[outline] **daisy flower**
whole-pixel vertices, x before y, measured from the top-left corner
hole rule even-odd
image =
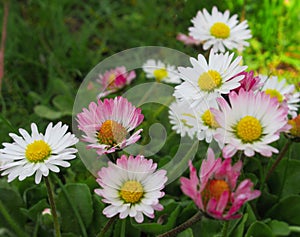
[[[212,108],[217,109],[218,109],[218,105],[216,101],[214,100],[210,100],[212,101],[205,101],[195,108],[197,111],[197,115],[198,119],[197,120],[198,124],[197,137],[200,140],[204,140],[204,138],[207,143],[211,143],[212,140],[217,128],[219,127],[219,125],[216,120],[214,115],[212,112]]]
[[[187,135],[192,139],[193,139],[196,132],[198,130],[197,125],[197,117],[196,112],[194,108],[191,108],[190,104],[186,101],[174,101],[169,107],[169,118],[170,122],[172,125],[172,130],[176,131],[176,133],[183,137]]]
[[[209,148],[207,159],[203,160],[198,177],[196,169],[191,162],[189,163],[190,171],[190,178],[181,177],[180,179],[182,192],[191,198],[195,203],[199,209],[208,215],[216,219],[223,220],[228,220],[240,218],[241,214],[238,212],[245,203],[260,196],[260,190],[253,190],[253,183],[248,179],[243,180],[238,186],[237,181],[239,177],[243,162],[239,161],[232,166],[230,158],[223,161],[219,158],[215,159],[215,156],[211,148]]]
[[[190,58],[190,61],[193,67],[179,67],[178,69],[181,77],[184,81],[183,83],[175,87],[174,96],[180,100],[184,99],[193,101],[192,106],[199,104],[204,98],[208,101],[209,100],[213,100],[218,97],[222,94],[228,94],[232,90],[240,86],[240,82],[244,77],[244,75],[235,76],[243,71],[248,67],[239,65],[242,59],[241,55],[232,61],[234,53],[230,54],[230,56],[228,52],[225,53],[215,54],[212,49],[209,56],[209,61],[207,62],[204,56],[200,54],[198,55],[198,59]]]
[[[246,156],[251,157],[257,152],[264,156],[270,157],[274,151],[274,153],[278,153],[277,149],[269,145],[267,145],[279,139],[279,133],[282,131],[286,131],[290,128],[287,124],[287,109],[280,106],[276,98],[272,98],[263,92],[259,92],[255,93],[252,91],[247,92],[241,89],[238,94],[234,91],[229,94],[229,103],[223,98],[217,98],[221,111],[213,109],[212,110],[215,116],[216,120],[220,126],[217,130],[214,137],[219,143],[220,147],[226,146],[222,150],[224,158],[232,157],[238,150],[242,150]]]
[[[163,210],[163,206],[159,203],[159,199],[164,196],[164,192],[160,191],[164,188],[167,179],[165,170],[156,171],[157,164],[150,160],[145,159],[144,157],[139,155],[135,157],[122,155],[121,158],[117,159],[116,164],[108,161],[108,167],[103,167],[98,173],[97,183],[101,186],[101,189],[95,189],[95,193],[102,197],[104,203],[111,204],[103,210],[103,214],[110,218],[118,214],[119,214],[119,218],[123,219],[127,217],[127,216],[134,217],[138,223],[142,223],[145,215],[153,219],[155,210],[159,211]]]
[[[101,85],[102,92],[98,95],[98,99],[104,97],[121,89],[132,82],[132,80],[136,78],[136,76],[135,71],[127,72],[125,65],[120,67],[117,67],[113,69],[106,71],[103,75],[101,74],[99,75],[99,79],[95,80]]]
[[[49,171],[58,172],[61,170],[57,166],[68,167],[71,165],[68,161],[77,157],[73,154],[78,151],[74,148],[69,148],[78,142],[78,139],[72,134],[70,132],[66,133],[68,127],[60,122],[53,126],[51,122],[46,129],[45,135],[39,133],[36,123],[31,123],[31,136],[25,129],[18,129],[21,136],[11,133],[8,135],[13,139],[14,143],[3,143],[4,149],[0,149],[0,160],[5,162],[3,163],[0,168],[2,175],[8,175],[8,182],[10,182],[17,178],[21,181],[35,174],[35,183],[39,184],[41,180],[42,176],[49,176]]]
[[[152,59],[149,59],[144,63],[142,67],[144,72],[146,73],[146,77],[149,78],[155,78],[157,82],[163,82],[177,84],[181,83],[181,80],[178,74],[178,72],[175,66],[165,64],[159,60],[156,61]]]
[[[269,77],[262,75],[259,76],[264,84],[262,88],[262,92],[263,91],[271,97],[277,98],[278,102],[285,106],[285,103],[287,103],[289,114],[293,116],[294,118],[297,114],[298,109],[300,100],[300,93],[295,91],[295,86],[293,85],[289,85],[287,84],[285,79],[279,80],[277,76],[273,76]]]
[[[99,155],[116,152],[115,150],[123,148],[138,141],[140,138],[141,129],[131,135],[130,132],[143,122],[144,117],[141,113],[141,109],[135,107],[126,99],[122,97],[117,97],[113,99],[104,99],[104,101],[98,100],[98,103],[92,102],[90,103],[88,109],[84,108],[82,112],[77,115],[78,128],[85,133],[82,140],[90,144],[86,147],[95,149]]]
[[[189,35],[195,39],[195,40],[204,41],[203,48],[204,50],[208,50],[211,46],[216,51],[225,52],[225,48],[231,50],[236,48],[237,49],[242,50],[244,46],[249,46],[249,44],[246,40],[252,37],[250,30],[248,28],[248,24],[246,20],[240,23],[237,19],[237,15],[235,14],[231,18],[228,10],[223,13],[218,11],[217,7],[213,6],[212,12],[211,16],[205,8],[203,11],[198,11],[197,15],[191,21],[193,24],[193,26],[189,28]]]

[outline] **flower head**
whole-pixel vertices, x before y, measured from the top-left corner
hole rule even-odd
[[[193,106],[200,103],[204,98],[207,100],[214,100],[222,94],[228,94],[232,90],[240,86],[240,82],[244,77],[244,75],[236,76],[247,68],[247,66],[240,66],[239,64],[242,58],[243,57],[238,57],[232,62],[234,54],[225,53],[215,54],[212,49],[209,56],[209,61],[207,62],[204,56],[200,54],[198,55],[198,59],[190,58],[190,61],[193,67],[179,67],[178,69],[181,77],[184,81],[183,83],[175,87],[174,96],[179,99],[182,99],[194,101],[192,105]]]
[[[179,77],[177,69],[173,66],[171,65],[165,64],[159,60],[156,61],[152,59],[149,59],[144,63],[142,67],[145,73],[147,78],[155,78],[157,82],[162,82],[178,84],[181,83],[180,77]]]
[[[219,143],[222,148],[224,143],[226,145],[223,149],[223,157],[228,158],[233,156],[238,150],[242,150],[246,156],[253,156],[257,152],[264,156],[270,157],[273,152],[278,154],[278,150],[268,144],[273,142],[279,139],[279,133],[282,131],[287,131],[289,127],[287,124],[287,110],[281,107],[276,99],[269,96],[263,92],[254,93],[252,90],[247,92],[241,89],[238,94],[234,91],[229,94],[229,104],[224,98],[217,98],[221,111],[213,109],[213,112],[217,121],[220,126],[216,131],[215,138]]]
[[[244,203],[256,198],[260,195],[260,191],[256,190],[253,190],[253,183],[248,179],[244,180],[237,186],[237,182],[242,165],[241,160],[232,166],[231,163],[231,159],[227,159],[223,161],[219,158],[215,159],[213,151],[209,147],[208,152],[208,156],[206,160],[203,160],[200,170],[199,177],[195,168],[190,161],[189,163],[190,171],[190,179],[183,177],[180,179],[182,192],[194,201],[198,208],[211,217],[222,220],[228,220],[238,218],[242,215],[237,213]]]
[[[300,141],[300,113],[299,115],[292,119],[288,121],[288,123],[291,127],[289,131],[288,132],[289,136],[290,136],[298,141],[299,139]]]
[[[276,98],[281,105],[282,106],[287,106],[288,108],[288,113],[294,117],[297,115],[300,99],[300,93],[295,91],[295,86],[293,85],[289,85],[287,84],[285,79],[279,80],[277,76],[273,76],[269,77],[261,75],[259,76],[264,83],[262,88],[262,92],[263,91],[271,97]]]
[[[98,96],[98,98],[100,98],[104,97],[121,89],[127,85],[129,85],[136,76],[135,71],[133,71],[127,72],[125,65],[120,67],[117,67],[113,69],[106,71],[103,75],[101,74],[99,75],[99,79],[95,80],[102,86],[103,93],[102,91]]]
[[[167,179],[165,170],[156,171],[157,164],[150,160],[145,159],[144,157],[139,155],[135,157],[122,155],[121,158],[117,159],[116,164],[109,162],[107,167],[103,167],[98,173],[97,181],[101,187],[101,189],[95,189],[95,193],[102,197],[104,203],[111,204],[103,210],[103,214],[110,218],[118,214],[121,219],[128,217],[126,216],[134,217],[137,222],[140,223],[144,220],[143,214],[153,219],[155,210],[161,211],[163,207],[158,200],[164,196],[164,192],[160,191],[164,188]]]
[[[191,108],[189,103],[188,102],[183,100],[184,101],[176,101],[171,104],[169,108],[169,115],[170,123],[172,124],[172,128],[178,135],[179,133],[181,137],[183,137],[187,134],[192,140],[197,130],[197,122],[196,111]]]
[[[73,154],[78,151],[74,148],[69,148],[78,142],[78,139],[72,134],[70,132],[66,133],[68,127],[60,122],[53,126],[51,122],[46,129],[45,135],[39,133],[38,129],[35,123],[31,123],[31,136],[25,129],[19,129],[21,136],[11,133],[8,135],[15,141],[12,143],[3,143],[4,149],[0,149],[0,160],[4,161],[0,168],[2,175],[8,175],[8,183],[17,178],[21,181],[35,174],[35,182],[36,184],[40,183],[42,176],[48,176],[49,171],[58,172],[61,170],[57,166],[68,167],[71,165],[68,161],[77,157]]]
[[[217,7],[213,6],[212,12],[211,16],[205,8],[203,11],[198,11],[197,15],[191,21],[194,26],[189,28],[189,35],[195,39],[195,40],[204,41],[203,48],[205,51],[211,47],[216,51],[224,52],[226,48],[230,50],[235,49],[243,49],[244,46],[248,46],[250,44],[246,40],[252,38],[251,33],[248,28],[248,24],[246,20],[240,23],[237,19],[237,15],[236,14],[230,17],[228,10],[223,13],[218,11]]]
[[[99,155],[115,152],[116,149],[122,149],[127,146],[136,142],[140,139],[141,128],[132,135],[128,134],[139,125],[143,122],[144,117],[141,113],[141,109],[135,107],[126,99],[122,97],[117,97],[113,99],[104,99],[104,101],[98,100],[98,103],[91,102],[88,109],[84,108],[82,113],[77,114],[78,128],[84,132],[83,141],[90,143],[86,148],[94,148]]]

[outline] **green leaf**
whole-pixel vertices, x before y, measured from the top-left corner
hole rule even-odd
[[[287,197],[286,197],[281,200],[275,205],[271,208],[267,214],[267,216],[278,220],[285,221],[288,223],[292,225],[300,225],[300,214],[299,216],[300,210],[300,196],[298,195],[292,195]]]
[[[244,231],[245,227],[245,223],[246,223],[248,219],[248,215],[246,212],[240,220],[239,219],[236,225],[234,225],[233,230],[230,235],[232,237],[238,237],[243,236]]]
[[[72,205],[77,209],[82,220],[86,228],[87,229],[90,224],[92,220],[93,214],[93,207],[91,194],[89,189],[87,185],[77,183],[79,184],[66,184],[64,187],[68,193],[68,194],[71,199]],[[70,232],[80,234],[81,232],[80,226],[75,214],[72,208],[71,204],[62,191],[58,195],[56,202],[57,204],[57,208],[60,214],[61,218],[61,227],[64,232]]]
[[[25,216],[20,209],[25,207],[22,199],[18,193],[14,190],[5,188],[0,188],[0,199],[6,210],[14,221],[22,227],[24,226],[26,220]],[[0,227],[5,227],[9,229],[9,225],[8,224],[0,212]]]
[[[207,237],[211,237],[220,236],[220,233],[222,229],[222,222],[213,219],[207,218],[206,219],[205,217],[201,219],[201,221],[192,226],[193,232],[195,235],[196,236]]]
[[[164,205],[164,210],[155,214],[158,216],[158,220],[163,222],[163,224],[157,223],[149,223],[145,222],[140,224],[137,223],[131,219],[131,224],[136,228],[144,232],[149,233],[156,234],[160,234],[165,232],[175,227],[176,223],[176,219],[178,218],[181,208],[179,204],[174,202],[172,202],[167,205]]]
[[[299,180],[300,170],[300,161],[298,160],[291,160],[283,159],[279,164],[274,172],[270,178],[269,183],[268,181],[269,186],[273,193],[274,193],[281,196],[282,197],[287,196],[292,194],[296,194],[300,193],[300,184]]]
[[[55,97],[52,102],[53,102],[54,106],[64,115],[72,115],[72,111],[74,102],[74,98],[70,97],[72,96],[63,95],[59,95]]]
[[[245,236],[246,237],[274,237],[274,236],[270,227],[269,226],[262,222],[256,221],[250,226]]]
[[[290,232],[291,232],[289,228],[289,225],[285,222],[274,220],[273,220],[269,223],[268,224],[272,230],[273,234],[277,236],[289,236]]]
[[[62,112],[54,111],[54,110],[47,107],[47,106],[42,105],[38,105],[34,107],[34,111],[39,117],[44,118],[51,120],[55,120],[60,118],[64,115],[63,114]]]
[[[193,232],[191,228],[189,228],[185,230],[177,235],[177,237],[194,237]]]
[[[27,217],[34,221],[37,221],[39,215],[41,215],[43,210],[46,208],[49,208],[49,204],[47,203],[46,199],[42,199],[37,203],[28,209],[29,210],[22,208],[21,210]]]

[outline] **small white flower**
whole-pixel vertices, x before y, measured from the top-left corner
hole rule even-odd
[[[78,151],[74,148],[69,148],[78,142],[78,139],[72,134],[70,132],[66,133],[68,126],[59,122],[53,127],[52,123],[49,124],[46,129],[45,135],[38,132],[38,129],[35,123],[30,124],[32,132],[31,135],[24,129],[19,129],[21,136],[11,133],[8,135],[15,141],[12,143],[3,143],[4,149],[0,149],[0,161],[4,162],[0,168],[2,175],[8,175],[8,183],[17,178],[21,181],[26,178],[35,174],[35,182],[36,184],[40,183],[42,176],[49,176],[49,171],[58,172],[61,170],[57,166],[69,167],[70,163],[66,161],[77,157],[73,154]]]
[[[193,101],[192,106],[194,106],[200,103],[205,99],[207,101],[214,100],[224,94],[228,94],[232,90],[240,86],[240,82],[244,77],[244,75],[235,76],[243,71],[248,67],[239,65],[242,59],[241,55],[232,62],[234,54],[225,53],[215,54],[212,49],[209,56],[209,61],[207,62],[204,56],[200,54],[198,55],[198,59],[190,58],[190,61],[193,67],[179,67],[178,69],[181,77],[184,81],[183,83],[175,87],[174,96],[180,100],[184,100]]]
[[[164,196],[164,192],[160,191],[164,188],[167,179],[165,170],[156,171],[157,165],[153,160],[148,160],[139,155],[135,157],[122,155],[121,158],[117,159],[116,164],[108,161],[108,167],[103,167],[98,173],[98,177],[97,181],[102,189],[95,189],[95,193],[104,198],[102,201],[110,205],[103,210],[103,214],[110,218],[118,214],[122,220],[128,216],[133,217],[139,223],[143,222],[145,215],[153,219],[155,210],[161,211],[163,207],[158,200]]]
[[[249,46],[249,44],[246,40],[252,37],[250,30],[248,29],[248,25],[247,21],[239,22],[236,14],[229,18],[230,14],[228,10],[224,12],[224,14],[218,11],[217,7],[213,6],[212,12],[211,16],[205,8],[203,11],[198,11],[197,15],[191,20],[194,26],[189,28],[189,35],[195,39],[204,42],[203,47],[204,50],[208,50],[211,46],[216,51],[225,52],[225,48],[231,50],[236,48],[237,49],[242,50],[244,46]]]
[[[192,140],[197,130],[197,116],[196,112],[193,107],[192,109],[189,102],[182,100],[184,101],[175,101],[170,105],[169,110],[169,115],[170,123],[173,125],[172,128],[178,135],[179,133],[181,137],[183,137],[187,134]]]
[[[177,70],[174,66],[166,64],[165,64],[159,60],[156,61],[152,59],[150,59],[145,62],[142,67],[145,73],[147,78],[153,78],[157,80],[159,82],[163,82],[177,84],[181,83],[181,79],[180,78]]]
[[[297,114],[298,109],[300,100],[300,93],[296,91],[295,86],[293,85],[288,85],[285,79],[279,80],[277,76],[273,76],[269,77],[264,75],[259,75],[259,76],[264,84],[263,83],[262,91],[263,91],[271,97],[273,98],[273,97],[277,98],[278,102],[284,106],[286,102],[287,103],[288,109],[288,113],[294,118]]]

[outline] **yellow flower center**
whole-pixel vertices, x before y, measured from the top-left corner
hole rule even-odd
[[[264,92],[267,94],[272,98],[276,97],[279,103],[281,103],[283,101],[283,97],[280,93],[280,92],[274,89],[268,89]]]
[[[291,120],[288,120],[288,124],[291,125],[291,129],[289,131],[292,136],[296,137],[300,137],[300,115],[298,115],[298,116]]]
[[[212,35],[217,38],[225,39],[229,37],[230,35],[230,30],[229,26],[224,23],[220,22],[216,22],[210,29],[210,31],[211,35]]]
[[[122,142],[126,137],[128,133],[126,129],[120,124],[112,120],[108,120],[104,122],[100,128],[98,134],[99,143],[109,145],[114,146]]]
[[[261,137],[262,133],[262,127],[259,121],[259,120],[254,117],[250,116],[245,116],[239,121],[236,128],[237,136],[245,143],[250,143],[257,140]]]
[[[108,88],[110,88],[110,89],[114,87],[114,84],[116,77],[117,76],[113,73],[111,74],[110,75],[107,82]]]
[[[220,86],[222,84],[222,80],[221,76],[218,71],[212,70],[208,70],[208,72],[206,72],[202,73],[198,79],[198,85],[201,90],[206,91],[211,91],[216,88]]]
[[[42,162],[48,158],[49,157],[51,153],[51,149],[49,145],[45,142],[42,140],[36,140],[32,143],[27,145],[25,153],[25,156],[28,161],[34,163]]]
[[[168,76],[168,73],[166,69],[164,68],[160,68],[162,69],[158,69],[154,70],[153,74],[158,82],[159,82],[163,79]]]
[[[207,110],[203,113],[202,117],[201,117],[205,125],[211,128],[215,128],[214,129],[219,127],[219,125],[216,121],[214,117],[214,116],[209,109]]]
[[[208,202],[211,198],[215,198],[218,202],[220,198],[224,191],[230,191],[230,189],[229,185],[226,181],[222,180],[218,180],[212,179],[214,180],[209,180],[205,188],[202,192],[201,194],[203,201],[204,206],[206,206]]]
[[[131,203],[133,204],[139,202],[143,196],[144,193],[143,188],[140,182],[134,181],[126,181],[121,188],[120,193],[121,198],[127,203]]]

